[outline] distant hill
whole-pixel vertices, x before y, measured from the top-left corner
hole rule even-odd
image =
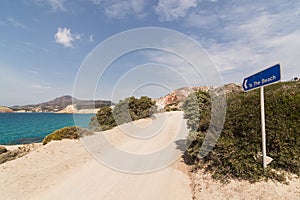
[[[114,104],[110,101],[104,100],[80,100],[73,97],[69,95],[64,95],[66,96],[59,97],[49,101],[37,104],[33,104],[21,106],[12,106],[11,109],[16,112],[60,112],[64,110],[68,107],[73,106],[74,108],[73,110],[67,109],[66,113],[68,113],[77,112],[78,110],[89,109],[98,109],[104,106],[109,106]]]

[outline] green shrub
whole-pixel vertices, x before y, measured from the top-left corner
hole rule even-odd
[[[200,91],[193,93],[186,98],[183,103],[182,108],[184,112],[184,118],[187,119],[187,127],[193,131],[205,131],[209,128],[208,127],[210,119],[210,110],[211,106],[209,93],[201,91]]]
[[[144,96],[143,96],[139,99],[132,96],[123,100],[122,100],[114,107],[113,114],[118,125],[132,121],[144,118],[146,118],[150,117],[156,112],[157,108],[154,100],[153,102],[151,98]]]
[[[85,136],[86,135],[90,135],[94,133],[80,127],[74,126],[70,126],[72,127],[65,127],[61,129],[57,130],[52,133],[48,135],[44,138],[42,144],[43,142],[43,146],[44,145],[48,143],[53,140],[71,139],[78,139],[81,137]]]
[[[212,174],[216,178],[226,182],[230,178],[244,179],[253,182],[263,179],[271,178],[280,181],[284,181],[285,172],[290,172],[300,176],[300,85],[294,83],[282,83],[265,87],[265,94],[266,129],[267,147],[267,155],[274,159],[265,171],[263,169],[260,163],[256,162],[252,157],[261,151],[261,130],[260,107],[260,100],[259,91],[257,90],[246,93],[229,94],[227,97],[227,105],[226,118],[223,131],[214,148],[207,156],[200,160],[197,156],[207,131],[210,119],[210,106],[203,106],[203,102],[207,101],[207,95],[196,94],[198,99],[201,112],[197,113],[191,109],[198,105],[193,102],[187,102],[185,106],[185,116],[188,120],[188,127],[192,130],[188,139],[189,148],[187,149],[187,153],[195,162],[198,166],[203,167]],[[203,100],[199,102],[199,96]],[[272,169],[276,171],[282,173],[275,173]]]
[[[99,109],[96,116],[92,117],[89,127],[91,130],[98,131],[104,131],[125,123],[140,119],[150,117],[157,111],[157,108],[154,101],[148,97],[144,96],[140,98],[130,97],[120,101],[119,103],[115,105],[114,110],[110,107],[104,107]]]
[[[116,126],[116,123],[113,116],[112,109],[111,107],[107,106],[106,107],[100,108],[95,116],[92,118],[90,123],[89,126],[90,129],[96,131],[104,131],[112,128]]]
[[[178,102],[175,103],[166,105],[164,108],[165,112],[177,111],[181,111],[182,109],[181,110],[182,104],[183,103],[178,104],[180,103]]]

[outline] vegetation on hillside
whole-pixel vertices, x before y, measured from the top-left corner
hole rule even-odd
[[[113,109],[107,106],[99,109],[96,116],[92,117],[89,127],[91,130],[98,131],[102,131],[107,130],[119,125],[132,121],[144,118],[150,117],[156,112],[157,108],[154,101],[151,98],[144,96],[140,98],[130,97],[120,101],[119,103],[115,105]]]
[[[45,137],[42,142],[43,144],[44,145],[48,143],[53,140],[71,139],[78,139],[81,137],[85,136],[86,135],[90,135],[94,133],[92,132],[77,126],[72,126],[70,127],[65,127],[61,129],[57,130],[50,134]]]
[[[197,157],[210,122],[210,105],[208,93],[198,92],[186,100],[183,107],[188,126],[191,130],[188,140],[189,147],[187,150],[188,157],[194,161],[197,166],[202,168],[211,173],[213,177],[223,181],[227,181],[231,178],[247,180],[253,182],[268,178],[272,178],[281,181],[285,181],[285,173],[288,172],[300,175],[300,86],[299,82],[286,82],[269,86],[265,88],[266,135],[267,139],[267,155],[274,159],[264,172],[261,164],[254,160],[254,156],[261,151],[261,130],[260,107],[260,101],[259,90],[251,91],[247,93],[232,93],[227,96],[227,105],[226,118],[223,131],[214,148],[207,156],[202,159]],[[197,101],[190,101],[196,97]],[[198,109],[195,109],[196,105]]]

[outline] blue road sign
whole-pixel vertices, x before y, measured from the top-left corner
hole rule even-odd
[[[244,79],[243,84],[244,91],[248,91],[251,90],[267,85],[274,83],[275,83],[281,80],[281,74],[280,63],[269,68],[255,74]]]

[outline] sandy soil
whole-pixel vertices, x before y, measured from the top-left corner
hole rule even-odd
[[[231,180],[231,182],[227,184],[223,184],[217,181],[212,179],[210,175],[200,170],[198,172],[191,175],[193,184],[193,195],[194,199],[198,199],[213,200],[218,199],[223,200],[227,199],[234,200],[288,200],[300,200],[300,178],[290,177],[289,184],[284,184],[277,182],[269,180],[268,182],[260,182],[252,184],[246,181]]]
[[[190,186],[190,182],[187,172],[187,166],[182,162],[181,158],[177,159],[174,163],[160,170],[149,173],[134,174],[117,171],[103,165],[94,159],[87,151],[81,141],[69,140],[51,142],[45,146],[41,146],[23,157],[0,165],[0,189],[1,199],[109,199],[192,199],[192,192]],[[117,128],[104,133],[116,145],[124,150],[133,151],[140,153],[151,152],[160,147],[162,148],[167,145],[172,144],[176,133],[174,130],[182,116],[181,112],[167,114],[169,115],[163,118],[165,120],[163,128],[155,135],[145,135],[149,139],[142,139],[140,145],[136,144],[138,138],[127,135],[124,136],[124,129]],[[125,125],[123,128],[130,128],[134,134],[140,132],[140,128],[151,129],[150,124],[155,125],[150,119]],[[104,135],[103,134],[98,133],[93,136],[91,142]],[[105,147],[99,147],[102,154],[111,151]],[[179,148],[173,152],[182,152]],[[170,122],[175,119],[178,120],[174,123]]]

